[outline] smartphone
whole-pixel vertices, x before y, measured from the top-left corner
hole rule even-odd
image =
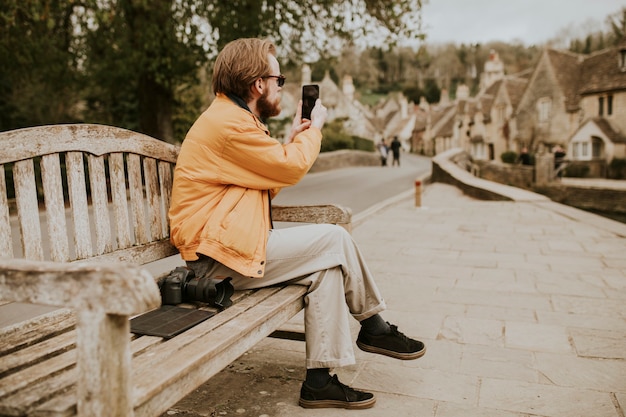
[[[311,118],[311,112],[314,106],[316,101],[319,97],[319,85],[304,85],[302,88],[302,118],[310,120]]]

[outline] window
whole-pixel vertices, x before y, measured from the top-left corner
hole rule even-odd
[[[607,98],[607,115],[612,115],[613,111],[613,97],[612,95],[608,95]]]
[[[620,68],[622,71],[626,71],[626,49],[622,49],[621,51],[620,49],[620,55],[619,60]]]
[[[599,97],[598,99],[599,113],[598,111],[599,116],[603,116],[604,110],[604,97]]]
[[[544,98],[546,97],[539,99],[538,103],[537,104],[538,112],[538,116],[539,122],[545,122],[549,121],[550,117],[551,107],[551,99],[549,98]]]

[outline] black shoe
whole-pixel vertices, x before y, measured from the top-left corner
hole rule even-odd
[[[426,351],[425,345],[420,341],[409,338],[399,331],[395,325],[390,325],[390,332],[382,335],[372,335],[361,329],[358,336],[356,344],[362,350],[367,352],[380,354],[403,360],[410,360],[422,357]]]
[[[336,375],[334,375],[323,388],[312,388],[303,382],[299,401],[299,405],[304,408],[333,408],[356,409],[365,409],[373,407],[376,400],[373,394],[361,391],[355,390],[346,385],[342,384],[338,379]]]

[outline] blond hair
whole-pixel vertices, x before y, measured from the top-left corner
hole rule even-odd
[[[254,38],[242,38],[228,43],[219,54],[215,62],[213,72],[212,85],[214,93],[233,94],[241,98],[246,101],[250,98],[250,87],[257,79],[271,75],[268,54],[276,55],[276,47],[271,41]]]

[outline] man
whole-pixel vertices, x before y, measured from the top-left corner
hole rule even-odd
[[[392,165],[395,166],[395,165],[400,166],[400,157],[401,143],[396,135],[394,137],[391,143],[391,148],[393,156],[393,160]]]
[[[235,289],[258,288],[280,283],[309,286],[305,297],[306,377],[302,386],[299,404],[306,408],[338,407],[352,409],[371,408],[375,401],[373,394],[352,389],[330,375],[329,368],[354,364],[355,360],[345,306],[362,325],[356,344],[363,350],[406,360],[420,358],[425,352],[425,344],[407,337],[379,316],[385,304],[357,247],[348,232],[336,225],[310,225],[273,230],[271,218],[271,200],[282,187],[296,184],[309,170],[319,153],[327,110],[318,99],[309,120],[301,119],[301,101],[285,144],[271,138],[263,120],[280,113],[280,94],[285,78],[281,75],[274,44],[260,39],[240,39],[227,44],[216,59],[212,83],[216,98],[190,129],[182,145],[175,171],[170,213],[171,238],[189,267],[193,269],[196,275],[219,279],[231,276]]]

